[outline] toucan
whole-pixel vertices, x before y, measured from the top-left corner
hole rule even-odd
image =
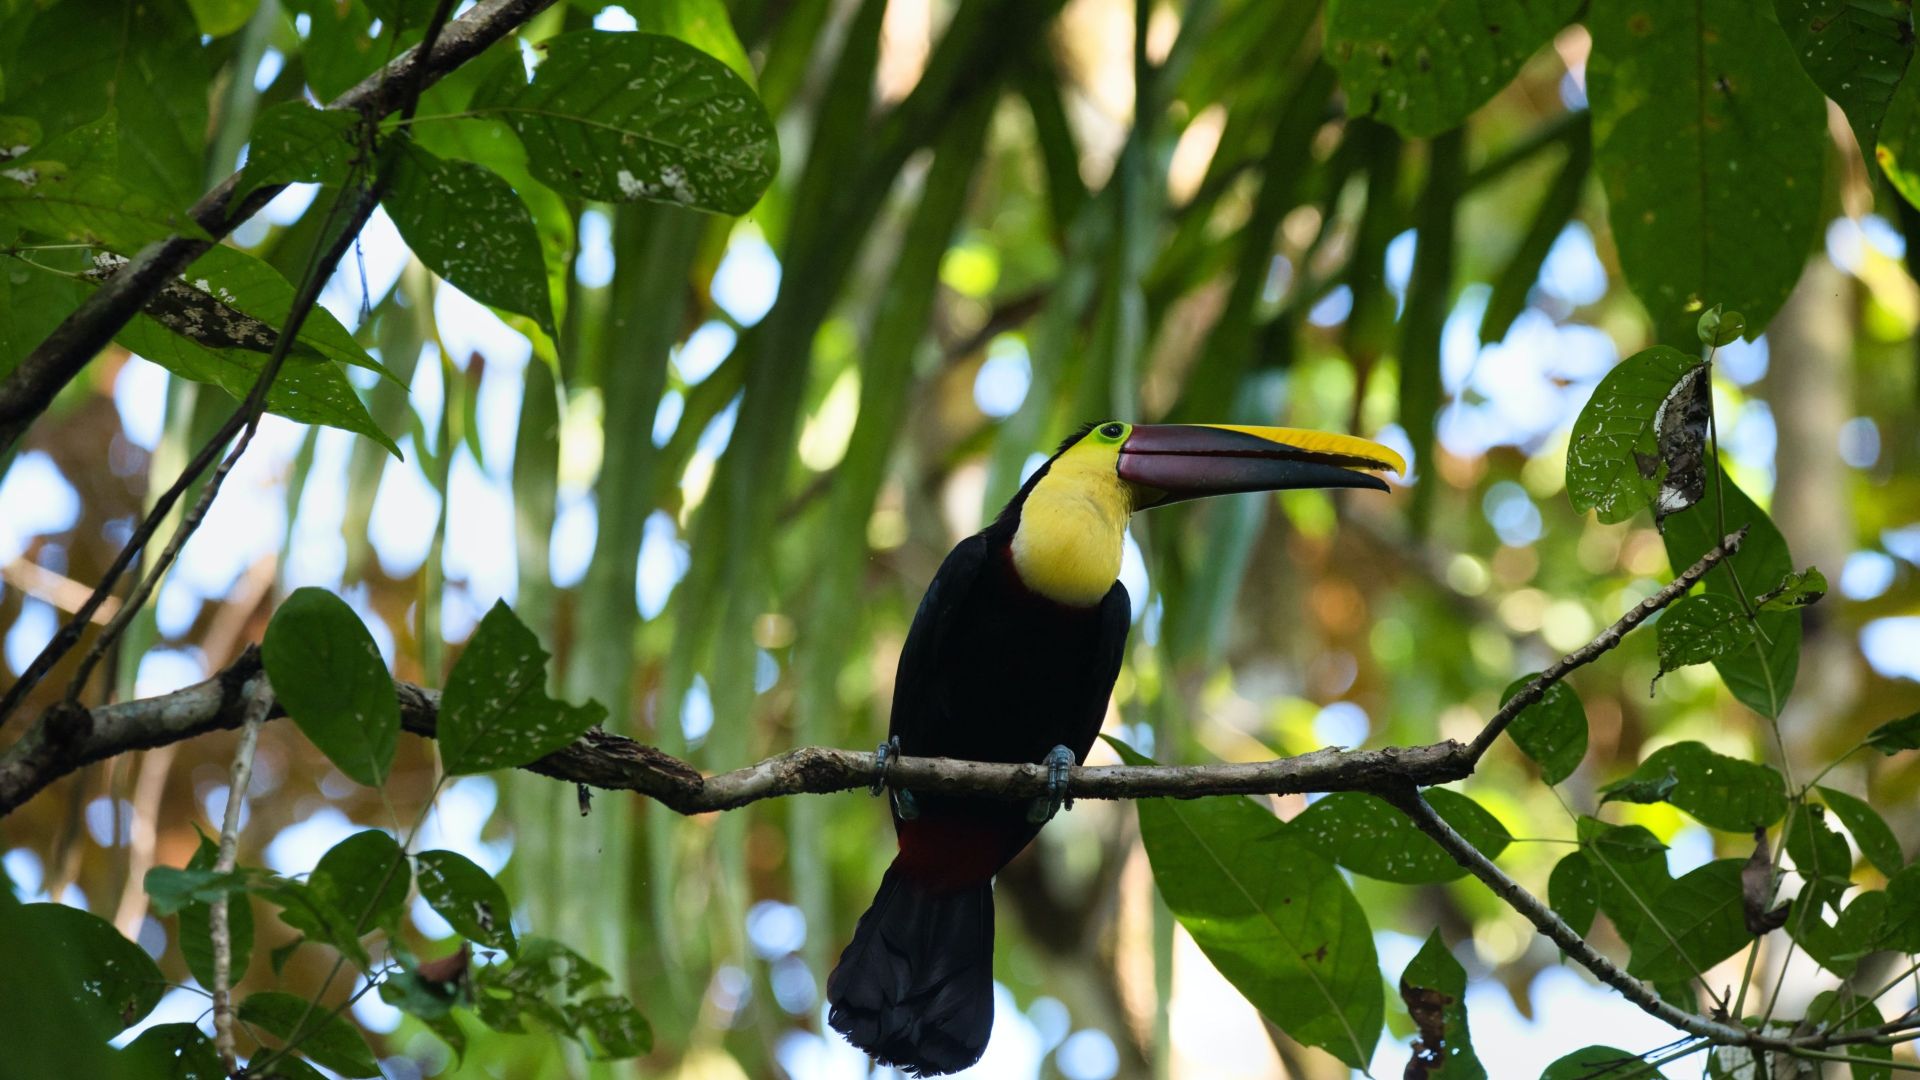
[[[829,1024],[877,1061],[918,1077],[950,1073],[974,1064],[984,1053],[992,1026],[993,878],[1061,807],[1070,766],[1085,759],[1103,722],[1131,623],[1130,597],[1118,579],[1127,524],[1132,512],[1212,495],[1301,488],[1389,488],[1368,470],[1406,471],[1402,458],[1390,448],[1357,437],[1286,428],[1230,425],[1135,425],[1116,421],[1085,426],[1034,472],[989,526],[959,543],[939,567],[918,608],[898,662],[888,741],[880,747],[881,788],[890,754],[1012,763],[1043,762],[1049,769],[1049,792],[1031,803],[899,790],[890,798],[898,852],[828,980]]]

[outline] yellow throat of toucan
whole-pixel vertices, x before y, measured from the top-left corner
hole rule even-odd
[[[1015,569],[1023,583],[1046,598],[1074,606],[1090,606],[1100,602],[1119,575],[1126,525],[1133,508],[1131,488],[1117,475],[1118,454],[1131,426],[1111,424],[1093,430],[1057,456],[1026,497],[1011,544]],[[1115,427],[1121,430],[1117,436],[1106,433]]]

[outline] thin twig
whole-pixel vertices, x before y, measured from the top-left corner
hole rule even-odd
[[[253,684],[233,763],[214,870],[218,875],[232,872],[237,860],[237,840],[241,811],[248,790],[259,729],[270,711],[274,699],[264,671]],[[213,980],[212,993],[216,1048],[229,1075],[238,1069],[231,999],[232,948],[228,893],[222,892],[212,900],[209,924],[213,951]]]
[[[1532,680],[1501,707],[1471,744],[1470,757],[1475,764],[1519,714],[1540,700],[1547,690],[1575,670],[1592,662],[1621,643],[1627,634],[1655,613],[1677,601],[1716,565],[1738,550],[1747,532],[1746,526],[1724,536],[1719,544],[1702,555],[1698,561],[1665,586],[1633,608],[1588,644],[1563,657]]]
[[[51,401],[148,301],[208,248],[263,208],[284,186],[267,185],[236,199],[241,174],[236,173],[207,193],[188,212],[203,232],[202,239],[178,234],[148,246],[90,296],[0,382],[0,456],[4,454]],[[427,59],[418,68],[418,82],[426,86],[473,58],[552,4],[554,0],[485,0],[448,26],[435,45],[428,50],[410,50],[331,102],[329,108],[355,110],[376,120],[402,107],[409,99],[416,52]]]

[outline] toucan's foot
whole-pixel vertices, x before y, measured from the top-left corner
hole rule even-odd
[[[1051,819],[1064,807],[1070,809],[1072,804],[1067,795],[1069,771],[1077,762],[1074,753],[1064,745],[1056,745],[1047,755],[1043,762],[1048,767],[1047,794],[1035,798],[1028,811],[1029,822],[1043,824]]]
[[[899,737],[895,735],[878,745],[875,752],[877,771],[869,789],[871,797],[879,797],[886,789],[886,782],[893,759],[902,756]]]

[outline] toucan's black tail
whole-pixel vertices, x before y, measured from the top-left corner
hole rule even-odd
[[[986,1047],[992,1023],[993,904],[990,882],[953,890],[928,889],[906,878],[897,859],[886,873],[875,898],[827,982],[830,1025],[880,1062],[920,1077],[950,1073],[976,1063]]]

